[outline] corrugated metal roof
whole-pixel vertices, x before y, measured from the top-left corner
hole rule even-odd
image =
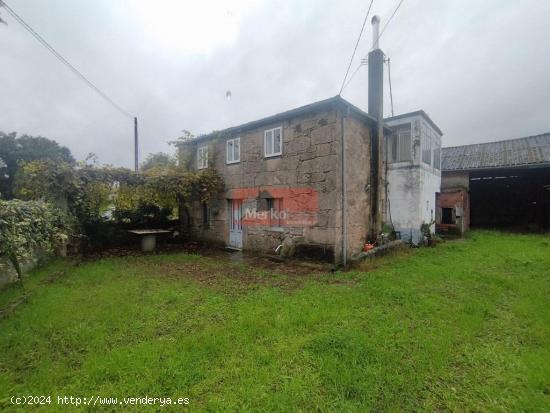
[[[442,169],[447,171],[510,167],[514,167],[528,165],[550,164],[550,133],[515,139],[445,148],[442,149]]]

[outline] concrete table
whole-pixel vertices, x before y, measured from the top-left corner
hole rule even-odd
[[[156,246],[156,239],[157,235],[170,233],[173,231],[167,230],[130,230],[129,232],[137,235],[141,237],[141,248],[143,252],[151,252],[155,250]]]

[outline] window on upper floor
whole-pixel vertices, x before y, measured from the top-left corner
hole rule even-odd
[[[441,168],[441,144],[437,136],[435,136],[434,144],[433,165],[435,169],[440,170]]]
[[[388,145],[389,162],[391,163],[408,161],[412,161],[411,138],[411,123],[395,127],[393,134],[389,136]]]
[[[264,131],[264,157],[270,157],[280,155],[282,154],[282,128],[280,127],[270,129]]]
[[[432,133],[431,129],[424,124],[422,130],[422,161],[430,166],[432,163]]]
[[[204,169],[208,167],[208,147],[206,146],[202,146],[197,149],[197,169]]]
[[[227,164],[237,163],[240,162],[240,138],[236,138],[232,139],[229,139],[226,144],[226,156]]]

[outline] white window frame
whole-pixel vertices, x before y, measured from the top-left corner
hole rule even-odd
[[[430,128],[424,123],[424,128],[422,138],[422,149],[421,160],[424,164],[432,166],[433,162],[432,137],[432,132]],[[424,155],[429,151],[429,161],[426,161]]]
[[[437,170],[441,170],[441,158],[442,152],[441,145],[441,141],[440,137],[436,134],[434,134],[434,140],[433,144],[434,148],[432,152],[433,152],[433,159],[432,166]]]
[[[269,129],[264,131],[264,157],[266,158],[271,157],[278,156],[282,155],[283,143],[283,134],[282,127],[280,126],[275,128]],[[273,150],[275,146],[275,141],[274,137],[277,130],[279,130],[280,134],[280,140],[279,151],[277,152],[267,153],[267,148],[268,134],[271,133],[271,146]]]
[[[208,166],[208,146],[201,146],[197,148],[197,169],[201,170],[202,169],[206,169]]]
[[[240,142],[240,137],[230,139],[226,141],[226,163],[229,164],[239,163],[240,161],[240,152],[241,147]],[[238,143],[238,149],[237,156],[235,159],[235,143]],[[233,159],[230,159],[230,144],[231,146],[231,154]]]
[[[388,152],[390,156],[388,156],[388,163],[412,162],[412,125],[409,123],[404,123],[406,124],[397,125],[393,133],[388,140]],[[406,155],[408,159],[402,158],[403,152],[403,148],[407,149]],[[404,144],[408,134],[408,141],[406,146]],[[394,154],[393,147],[395,144],[395,152]],[[395,158],[391,157],[395,154]]]

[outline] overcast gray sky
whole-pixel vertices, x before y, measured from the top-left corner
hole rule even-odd
[[[8,5],[111,98],[140,119],[141,154],[171,150],[166,142],[179,136],[183,128],[199,134],[245,122],[337,95],[369,0],[212,1],[88,0],[5,0]],[[380,46],[391,59],[395,114],[423,108],[444,131],[444,146],[520,137],[550,131],[550,0],[405,0],[381,39]],[[131,121],[112,108],[50,54],[4,10],[0,9],[1,16],[9,25],[0,25],[0,130],[47,136],[66,146],[81,160],[89,151],[97,154],[102,163],[131,166],[133,157],[133,133]],[[360,108],[367,109],[367,69],[363,66],[342,95]],[[374,0],[373,10],[385,24],[399,0]],[[372,41],[370,23],[365,31],[353,68],[370,48]],[[230,102],[225,99],[227,89],[233,93]],[[389,98],[384,109],[389,115]]]

